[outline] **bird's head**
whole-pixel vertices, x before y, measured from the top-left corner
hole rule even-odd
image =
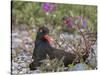
[[[36,39],[39,40],[48,41],[50,44],[53,40],[49,35],[49,29],[47,27],[43,26],[44,27],[40,27],[37,32],[37,36]]]

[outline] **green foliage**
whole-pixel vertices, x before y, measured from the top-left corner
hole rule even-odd
[[[73,64],[69,64],[68,67],[71,68],[75,65]]]
[[[79,16],[83,16],[87,18],[89,23],[89,27],[91,28],[91,24],[94,29],[96,25],[93,25],[96,23],[97,15],[97,11],[96,7],[97,8],[96,6],[86,5],[82,5],[66,4],[56,4],[56,10],[51,13],[50,13],[47,15],[46,16],[47,13],[43,11],[42,6],[41,8],[41,3],[39,2],[23,1],[12,1],[12,21],[13,25],[17,25],[24,24],[29,25],[27,26],[37,25],[39,26],[44,25],[49,23],[50,25],[61,26],[62,24],[62,20],[61,20],[63,16],[67,15],[70,16],[70,15],[73,16],[71,15]]]
[[[41,68],[39,68],[41,72],[59,72],[64,71],[64,67],[63,58],[59,60],[56,58],[52,60],[51,60],[48,58],[42,61],[44,63],[39,67]]]

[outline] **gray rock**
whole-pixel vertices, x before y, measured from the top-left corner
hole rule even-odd
[[[13,32],[12,35],[12,37],[18,37],[19,33],[18,35],[18,32]]]
[[[97,42],[92,46],[93,49],[93,53],[94,51],[95,56],[97,56]]]
[[[20,43],[18,42],[12,42],[12,49],[15,49],[20,47]]]
[[[12,75],[17,75],[18,72],[15,70],[13,70],[12,73]]]
[[[89,56],[86,61],[92,68],[93,69],[97,68],[97,43],[95,43],[92,47],[91,51],[90,52]]]
[[[78,63],[80,64],[76,64],[75,66],[69,68],[68,71],[79,71],[86,70],[90,70],[91,68],[87,65],[84,63]]]
[[[97,68],[97,57],[95,56],[91,56],[93,55],[89,56],[87,60],[86,61],[92,68],[93,69]]]
[[[20,72],[20,74],[24,74],[29,70],[27,68],[23,68]]]
[[[22,43],[22,40],[18,38],[12,38],[12,42],[21,43]]]

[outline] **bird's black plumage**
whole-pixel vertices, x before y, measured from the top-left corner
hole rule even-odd
[[[30,64],[29,68],[30,66],[30,70],[34,70],[35,68],[36,67],[41,65],[41,62],[40,61],[44,59],[46,59],[46,55],[48,54],[51,59],[56,58],[60,60],[63,56],[64,58],[64,60],[63,61],[65,66],[68,66],[68,64],[71,64],[76,57],[76,55],[68,52],[63,51],[65,50],[60,50],[55,48],[51,46],[49,41],[48,40],[44,38],[44,36],[49,34],[49,29],[45,27],[40,27],[37,32],[36,40],[35,43],[35,47],[33,52],[33,56],[31,57],[35,60]]]

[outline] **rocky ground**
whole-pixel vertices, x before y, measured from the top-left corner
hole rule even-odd
[[[34,40],[36,39],[34,39],[36,31],[35,27],[34,29],[30,30],[31,31],[23,29],[21,30],[18,29],[12,30],[12,74],[14,75],[25,74],[40,73],[40,72],[39,70],[31,71],[29,69],[29,67],[28,67],[32,60],[32,54],[34,47]],[[96,61],[97,55],[96,57],[97,53],[97,45],[96,43],[92,46],[93,48],[94,55],[92,52],[90,55],[87,61],[89,64],[90,65],[84,64],[86,63],[81,63],[77,64],[72,67],[69,68],[68,71],[74,71],[81,70],[96,69],[97,67],[97,59]],[[67,34],[64,35],[69,39],[75,39],[75,36]],[[77,36],[76,38],[80,37],[81,36]]]

